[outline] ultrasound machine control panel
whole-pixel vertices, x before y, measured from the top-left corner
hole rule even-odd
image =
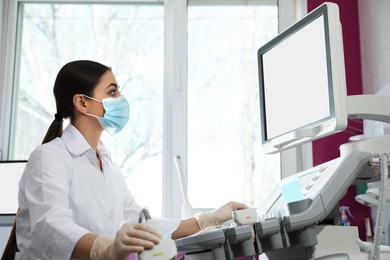
[[[257,210],[257,218],[253,223],[223,228],[216,228],[210,231],[199,233],[189,237],[178,239],[175,242],[179,253],[186,253],[187,259],[207,259],[205,255],[210,255],[210,259],[233,259],[241,257],[251,257],[265,253],[269,259],[310,259],[315,251],[314,247],[318,244],[316,225],[325,223],[338,224],[332,213],[336,207],[338,212],[338,202],[346,193],[350,185],[365,182],[370,179],[376,178],[371,165],[372,154],[367,152],[355,152],[301,172],[282,180],[280,184],[266,199],[270,202]],[[286,186],[291,194],[283,191]],[[196,255],[204,255],[200,258],[196,258]]]

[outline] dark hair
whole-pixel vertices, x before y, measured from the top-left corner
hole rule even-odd
[[[42,143],[46,143],[62,135],[63,127],[63,118],[68,118],[72,121],[74,118],[74,113],[73,98],[75,94],[83,94],[91,96],[94,88],[98,85],[103,74],[111,68],[93,61],[83,60],[79,60],[70,62],[63,66],[59,72],[56,78],[53,90],[56,103],[57,111],[55,115],[55,118],[49,128],[42,142]]]

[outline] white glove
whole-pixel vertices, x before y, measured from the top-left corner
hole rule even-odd
[[[95,240],[93,244],[91,249],[90,256],[92,260],[126,260],[131,253],[140,253],[146,250],[153,248],[154,245],[159,243],[161,236],[162,235],[157,232],[151,227],[144,224],[124,224],[118,231],[115,238],[99,235]]]
[[[241,203],[231,201],[219,208],[211,212],[205,213],[199,213],[194,216],[201,230],[203,230],[211,226],[219,226],[223,224],[225,222],[231,219],[232,219],[232,212],[234,211],[249,208],[246,205]]]
[[[151,250],[146,250],[144,251],[140,254],[138,254],[138,259],[141,260],[150,260],[152,259],[157,260],[161,260],[176,259],[177,251],[175,241],[170,238],[164,238],[162,239],[161,239],[159,244],[155,245]],[[150,226],[160,234],[163,236],[163,230],[161,225],[158,221],[150,219],[149,219],[144,223],[149,226]]]

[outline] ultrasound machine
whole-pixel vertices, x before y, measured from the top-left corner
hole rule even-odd
[[[175,240],[178,252],[184,254],[183,259],[234,259],[243,257],[265,259],[380,259],[390,259],[390,254],[379,245],[380,234],[376,235],[374,243],[357,242],[358,236],[357,227],[338,226],[338,203],[352,184],[380,181],[384,190],[388,172],[388,148],[386,144],[390,144],[390,136],[384,136],[379,138],[375,138],[343,144],[340,148],[340,157],[283,179],[267,197],[267,202],[257,208],[234,212],[233,218],[236,225],[216,228],[187,237]],[[343,131],[347,128],[348,118],[367,119],[390,123],[390,97],[367,95],[347,96],[346,86],[342,32],[337,3],[324,3],[288,29],[281,33],[258,50],[258,62],[263,150],[267,153],[278,153],[305,143]],[[379,201],[383,201],[383,195]]]

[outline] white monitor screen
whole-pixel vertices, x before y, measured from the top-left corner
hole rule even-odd
[[[321,16],[267,52],[263,54],[263,75],[265,88],[265,108],[267,112],[266,122],[266,128],[267,139],[270,139],[328,117],[332,114],[330,105],[328,83],[327,62],[324,27],[324,17]],[[288,120],[279,120],[283,118]]]
[[[279,151],[338,132],[345,129],[347,124],[347,117],[345,105],[346,93],[345,74],[341,26],[339,19],[338,8],[336,4],[328,3],[321,6],[259,49],[258,54],[260,96],[262,128],[262,137],[263,145],[272,142],[273,148]]]
[[[19,182],[25,168],[27,161],[0,161],[0,214],[3,215],[12,214],[16,214],[18,207],[18,200]]]

